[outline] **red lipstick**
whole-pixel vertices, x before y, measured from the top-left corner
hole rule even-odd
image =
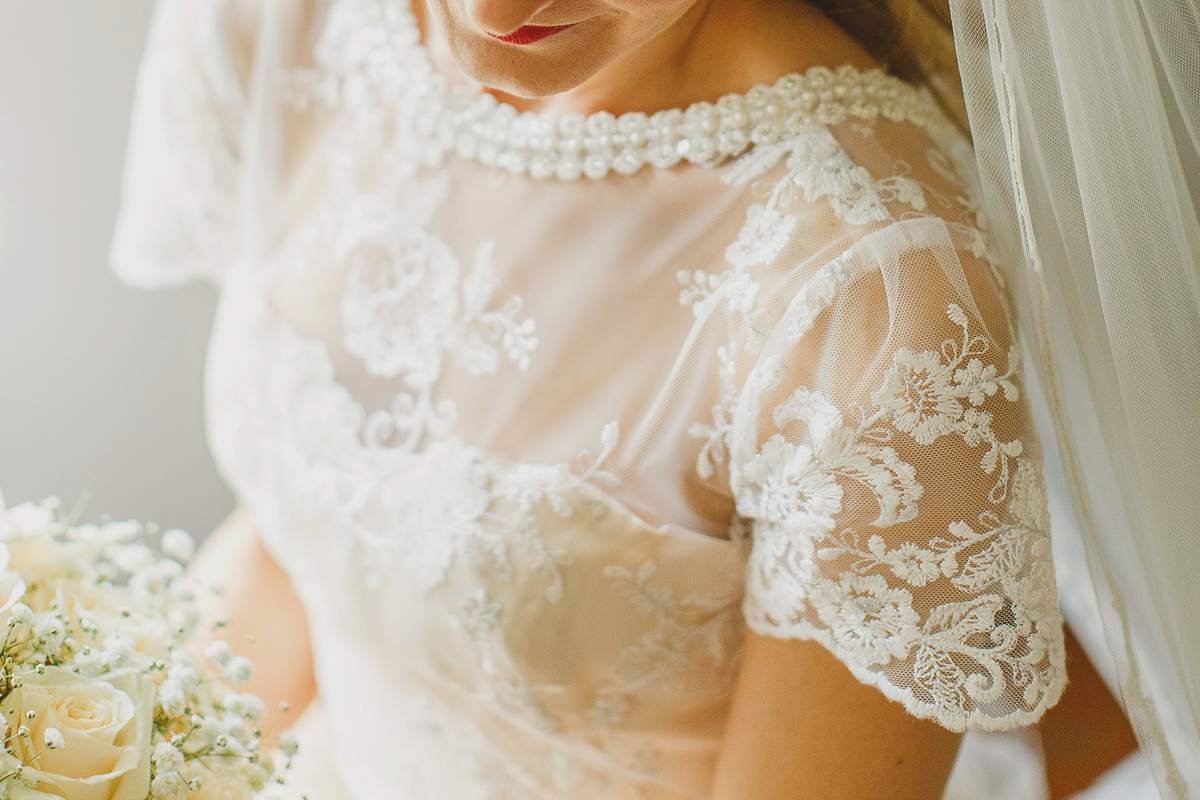
[[[574,24],[569,25],[547,26],[526,25],[507,35],[502,36],[490,33],[488,35],[500,41],[520,45],[530,44],[541,40],[574,26]]]

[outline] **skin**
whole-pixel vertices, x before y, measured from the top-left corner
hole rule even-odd
[[[1047,777],[1051,800],[1063,800],[1089,787],[1104,771],[1118,763],[1138,747],[1137,739],[1117,699],[1113,696],[1072,632],[1068,628],[1066,639],[1066,666],[1071,679],[1060,702],[1048,711],[1039,724],[1047,768]]]
[[[212,620],[224,618],[229,622],[216,634],[228,642],[234,651],[251,659],[256,666],[253,680],[239,686],[239,690],[253,692],[265,702],[267,713],[261,727],[268,737],[291,726],[315,697],[316,687],[306,615],[289,579],[261,542],[255,523],[246,509],[240,505],[205,542],[189,571],[197,586],[213,589],[220,593],[209,598],[209,615]]]
[[[617,114],[633,110],[652,112],[738,92],[815,65],[850,63],[865,69],[875,64],[863,49],[825,17],[798,0],[462,0],[432,0],[416,7],[427,49],[443,74],[494,92],[520,108],[560,112],[589,113],[604,109]],[[552,25],[578,23],[574,27],[531,45],[516,45],[498,41],[486,34],[506,35],[525,25]]]
[[[653,111],[715,98],[818,65],[852,64],[862,70],[876,65],[868,54],[833,23],[799,0],[428,0],[415,6],[424,42],[438,70],[455,81],[489,90],[519,108],[563,113]],[[714,779],[713,800],[940,800],[961,736],[912,715],[873,688],[858,682],[838,660],[814,642],[779,640],[750,632]],[[288,726],[317,693],[304,612],[285,574],[260,542],[252,518],[241,508],[208,541],[194,570],[201,579],[225,587],[217,607],[234,621],[222,634],[240,652],[255,660],[258,675],[248,688],[268,701],[270,730]],[[1062,753],[1047,747],[1052,777],[1059,758],[1071,758],[1069,777],[1056,782],[1056,798],[1066,786],[1085,786],[1103,768],[1078,752]],[[558,25],[578,22],[574,28],[531,45],[509,45],[486,34],[506,35],[526,25]],[[257,5],[253,0],[234,0],[232,18],[249,28]]]
[[[746,637],[745,652],[711,796],[715,800],[934,800],[941,797],[959,745],[960,735],[909,715],[901,705],[887,700],[878,690],[858,682],[841,663],[820,645],[810,641],[782,640],[750,633]]]

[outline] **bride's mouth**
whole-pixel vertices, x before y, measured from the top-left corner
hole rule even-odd
[[[531,44],[571,28],[574,24],[569,25],[547,26],[526,25],[509,34],[502,36],[490,33],[486,34],[493,38],[507,43],[521,45]]]

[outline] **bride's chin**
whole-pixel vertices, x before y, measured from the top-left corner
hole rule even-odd
[[[549,66],[543,69],[537,69],[526,72],[515,72],[495,70],[483,70],[471,76],[477,81],[492,90],[496,90],[515,97],[531,100],[543,99],[569,91],[583,83],[594,74],[594,71],[579,70],[575,71],[559,70],[554,66]]]
[[[450,52],[458,68],[467,76],[482,85],[520,98],[533,99],[543,98],[562,93],[581,85],[598,72],[611,60],[606,54],[607,48],[578,42],[577,38],[549,41],[569,33],[569,31],[529,45],[508,44],[474,33],[450,37]]]

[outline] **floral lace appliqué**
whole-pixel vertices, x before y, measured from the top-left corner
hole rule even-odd
[[[874,398],[875,410],[851,426],[823,394],[801,387],[774,409],[773,422],[782,431],[802,422],[805,440],[781,434],[772,435],[732,476],[740,515],[751,521],[753,541],[747,572],[747,619],[757,631],[822,640],[862,679],[915,712],[958,731],[971,726],[998,728],[1030,721],[1055,700],[1063,685],[1061,640],[1050,626],[1059,624],[1050,557],[1045,493],[1035,463],[1023,457],[1020,439],[1004,441],[994,432],[992,412],[980,408],[992,398],[1015,404],[1020,398],[1015,351],[1004,372],[988,361],[990,340],[970,333],[969,319],[960,307],[950,303],[946,316],[962,328],[961,338],[945,340],[940,352],[899,349]],[[941,535],[891,534],[888,529],[919,519],[918,506],[924,493],[918,469],[897,456],[898,435],[925,449],[946,437],[957,437],[963,447],[983,449],[979,470],[998,477],[977,519],[950,523]],[[869,524],[881,532],[868,535],[839,520],[850,483],[874,496],[880,512]],[[776,389],[781,373],[766,366],[746,390],[765,393]]]
[[[341,306],[346,350],[360,358],[369,373],[382,378],[400,377],[416,395],[401,394],[393,405],[395,430],[418,435],[440,416],[433,413],[432,387],[442,372],[446,356],[473,375],[490,375],[498,371],[502,355],[521,370],[527,369],[539,342],[534,319],[521,319],[522,298],[513,296],[499,310],[489,310],[498,286],[491,242],[478,246],[470,268],[465,270],[454,251],[390,198],[367,195],[345,211],[335,253],[347,276]]]
[[[604,727],[617,726],[632,708],[637,694],[650,688],[659,693],[672,684],[679,690],[686,690],[686,682],[680,680],[688,669],[696,669],[698,658],[716,670],[732,664],[729,655],[736,645],[728,639],[729,628],[723,615],[736,606],[731,603],[736,598],[717,590],[691,592],[679,598],[671,585],[654,583],[658,567],[654,561],[645,561],[635,570],[613,564],[604,568],[604,575],[612,581],[615,593],[629,598],[639,615],[654,620],[654,625],[636,643],[622,649],[610,670],[615,682],[601,688],[590,711],[591,717]]]
[[[932,351],[917,353],[902,347],[895,354],[893,367],[886,375],[883,385],[872,397],[881,412],[890,415],[891,424],[923,445],[929,445],[942,436],[957,432],[970,447],[988,446],[979,464],[986,474],[998,473],[998,480],[989,496],[992,503],[1004,500],[1009,482],[1011,460],[1022,454],[1023,446],[1019,439],[1003,442],[998,439],[992,428],[992,414],[977,408],[1000,389],[1008,402],[1015,402],[1020,394],[1013,380],[1019,365],[1019,352],[1015,346],[1009,352],[1009,368],[1003,375],[991,364],[985,365],[979,357],[987,353],[990,344],[984,336],[970,336],[967,315],[956,303],[948,307],[948,317],[962,328],[961,342],[946,341],[940,354]]]
[[[828,200],[835,213],[852,226],[892,220],[893,216],[886,202],[901,202],[918,211],[926,209],[925,191],[919,182],[901,175],[875,180],[865,167],[855,163],[827,127],[813,125],[778,143],[757,148],[741,158],[725,176],[726,183],[743,185],[759,177],[786,157],[786,172],[776,185],[766,208],[780,207],[791,199],[792,192],[799,187],[807,201]],[[748,214],[747,229],[754,222]]]

